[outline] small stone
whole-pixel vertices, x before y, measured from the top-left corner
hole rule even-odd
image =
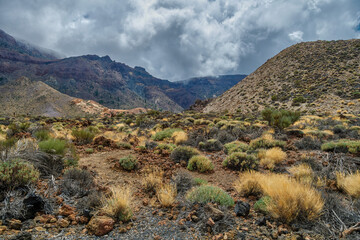
[[[80,216],[79,221],[81,224],[85,224],[88,223],[89,219],[88,218],[84,216]]]
[[[191,220],[196,223],[197,222],[200,220],[196,215],[191,215]]]
[[[154,238],[154,240],[161,240],[162,239],[159,235],[155,235]]]
[[[68,220],[64,219],[59,219],[58,224],[59,226],[63,228],[67,228],[70,224],[70,222]]]
[[[73,214],[75,214],[75,208],[65,204],[59,209],[59,215],[65,216],[69,216]]]
[[[34,229],[39,232],[47,231],[46,230],[46,229],[42,227],[35,227]]]
[[[22,224],[20,220],[15,219],[11,219],[9,222],[9,228],[11,229],[20,230],[22,226]]]
[[[266,224],[266,218],[264,217],[259,218],[261,219],[256,220],[255,224],[257,224],[259,226],[265,226]]]
[[[215,225],[215,221],[214,223],[213,219],[209,218],[207,222],[207,225],[212,227],[213,226]]]
[[[164,215],[166,213],[162,212],[159,212],[158,214],[160,217]]]
[[[144,198],[142,202],[144,206],[148,206],[149,202],[149,200],[145,198],[145,200]]]
[[[249,203],[241,201],[237,201],[235,206],[235,210],[236,216],[241,216],[245,217],[248,216],[248,215],[250,211],[250,207]]]
[[[119,232],[122,233],[126,233],[127,231],[127,229],[123,227],[121,227],[120,229],[119,227]]]
[[[279,235],[278,236],[278,232],[274,230],[273,232],[272,230],[271,236],[273,239],[277,239]]]
[[[97,236],[102,236],[113,230],[114,225],[115,221],[111,218],[106,216],[94,216],[90,221],[87,226],[87,230],[88,229],[90,234],[93,234]]]
[[[59,205],[63,203],[64,199],[62,197],[58,196],[56,196],[56,203]]]
[[[184,225],[186,221],[186,219],[180,219],[179,221],[179,225]]]
[[[76,215],[74,214],[72,214],[68,216],[68,219],[71,221],[75,221],[76,219]]]

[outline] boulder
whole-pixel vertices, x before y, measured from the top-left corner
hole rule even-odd
[[[245,202],[239,200],[239,201],[236,202],[235,208],[235,212],[236,216],[241,216],[245,217],[248,216],[248,215],[250,211],[250,207],[249,203]]]
[[[115,221],[111,218],[106,216],[93,216],[87,226],[89,233],[98,236],[102,236],[108,233],[113,230],[114,225]]]

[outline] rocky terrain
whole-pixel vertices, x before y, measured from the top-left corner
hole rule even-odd
[[[354,113],[359,113],[360,107],[360,39],[353,40],[327,41],[305,42],[294,45],[280,52],[235,86],[210,103],[204,110],[204,112],[216,111],[214,112],[227,111],[233,112],[240,111],[244,113],[258,112],[267,107],[283,108],[304,111],[308,113],[322,112],[323,113],[335,113],[336,111]]]
[[[90,55],[58,59],[46,55],[42,55],[34,50],[30,52],[23,48],[18,47],[16,40],[2,31],[0,37],[0,84],[13,81],[22,76],[24,76],[34,81],[41,81],[62,93],[70,96],[87,100],[93,100],[109,108],[124,109],[129,109],[139,107],[149,108],[179,112],[187,108],[194,103],[196,99],[205,99],[211,97],[217,96],[236,84],[246,75],[236,75],[212,77],[206,77],[198,79],[191,79],[186,81],[172,82],[156,78],[151,75],[142,67],[130,67],[125,64],[112,61],[109,56],[100,57],[95,55]]]
[[[360,161],[360,117],[349,114],[340,114],[329,116],[300,115],[290,111],[263,111],[261,117],[253,118],[238,113],[222,115],[187,112],[179,114],[165,113],[152,110],[145,113],[119,113],[104,117],[66,118],[18,116],[0,118],[0,239],[339,239],[356,239],[360,237],[359,178],[358,168]],[[281,116],[277,121],[273,121],[273,116]]]

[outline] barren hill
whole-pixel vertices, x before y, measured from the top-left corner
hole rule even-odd
[[[282,51],[272,58],[243,80],[219,97],[215,99],[204,108],[204,112],[240,111],[244,113],[258,112],[268,106],[278,108],[286,108],[309,112],[339,112],[360,113],[360,39],[352,40],[326,41],[307,42],[296,44]]]

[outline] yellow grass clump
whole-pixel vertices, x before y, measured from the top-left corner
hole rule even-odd
[[[111,188],[111,193],[109,197],[105,197],[101,200],[103,208],[100,210],[109,216],[125,222],[129,221],[132,217],[133,214],[131,208],[132,198],[132,194],[130,188],[113,188],[112,190]]]
[[[155,192],[158,187],[162,185],[164,172],[163,171],[162,169],[154,167],[150,168],[145,170],[145,175],[142,180],[142,185],[145,191],[148,192]]]
[[[157,193],[157,197],[162,207],[169,207],[174,205],[175,201],[176,194],[177,192],[176,187],[172,184],[171,184],[165,183],[167,184],[163,184],[158,188]]]
[[[258,179],[262,175],[258,172],[252,171],[248,171],[246,172],[240,173],[239,178],[234,184],[235,189],[242,195],[244,196],[248,196],[253,195],[251,196],[256,196],[262,193],[262,189]]]
[[[188,140],[188,138],[187,133],[182,131],[177,131],[179,132],[174,132],[172,136],[173,140],[176,145],[183,143]]]
[[[260,166],[270,169],[272,169],[274,168],[276,164],[280,163],[285,160],[286,156],[287,156],[285,152],[280,149],[282,148],[276,147],[270,149],[265,151],[266,150],[259,151],[258,157],[260,158]]]
[[[278,174],[272,173],[268,174],[264,174],[256,172],[248,172],[250,173],[240,175],[240,179],[235,184],[236,190],[243,193],[254,191],[254,189],[259,190],[265,196],[269,197],[269,201],[266,205],[266,210],[271,216],[284,222],[289,223],[298,218],[306,218],[309,220],[314,220],[320,215],[324,205],[324,202],[319,192],[309,185],[301,183],[283,174]]]
[[[294,166],[292,167],[288,170],[296,180],[302,183],[307,184],[311,184],[313,183],[314,175],[312,168],[309,165],[305,164],[299,164],[301,165]]]
[[[346,175],[343,173],[338,172],[336,173],[336,177],[337,187],[345,192],[352,197],[357,198],[359,198],[360,196],[360,172],[358,171],[355,173],[354,173]]]

